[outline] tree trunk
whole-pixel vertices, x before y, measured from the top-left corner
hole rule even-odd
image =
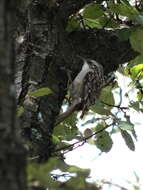
[[[15,1],[1,0],[0,3],[0,138],[0,189],[5,190],[26,190],[26,179],[25,164],[26,166],[25,157],[25,152],[23,147],[18,139],[17,133],[16,114],[16,96],[14,84],[14,68],[15,63],[14,34],[14,29],[15,19],[14,12],[15,14],[16,5]]]

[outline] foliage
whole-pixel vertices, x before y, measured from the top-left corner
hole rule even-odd
[[[42,88],[29,92],[29,96],[38,97],[44,96],[49,94],[53,92],[48,88]]]
[[[36,181],[37,181],[39,185],[39,186],[48,187],[48,189],[57,190],[55,189],[60,189],[64,190],[68,189],[72,189],[76,187],[77,190],[83,189],[87,187],[89,190],[93,188],[95,189],[99,188],[96,185],[86,182],[86,178],[89,177],[90,170],[86,169],[82,169],[78,167],[74,166],[68,166],[63,160],[55,158],[51,158],[48,162],[48,163],[41,164],[33,163],[29,162],[28,167],[28,178],[32,186],[32,183],[34,187],[35,180]],[[57,169],[58,167],[58,171]]]
[[[91,143],[90,138],[94,137],[93,144],[102,152],[109,152],[113,146],[112,135],[116,133],[120,133],[128,148],[133,151],[135,150],[134,140],[137,140],[135,129],[135,126],[131,119],[130,112],[132,109],[138,112],[143,112],[143,14],[142,12],[143,6],[141,2],[134,2],[127,0],[121,0],[117,1],[112,0],[98,1],[86,5],[78,12],[70,16],[65,30],[69,33],[85,28],[91,29],[92,28],[98,29],[117,30],[116,34],[121,41],[129,40],[133,49],[139,53],[139,55],[124,66],[120,67],[118,71],[122,76],[122,80],[124,77],[131,82],[127,86],[129,90],[124,94],[122,93],[124,84],[120,84],[120,80],[116,80],[116,84],[110,84],[103,89],[99,98],[96,102],[94,106],[91,107],[85,118],[85,121],[83,125],[86,129],[90,128],[88,135],[86,130],[85,136],[78,127],[78,115],[76,112],[67,119],[54,128],[52,139],[56,147],[54,151],[54,155],[60,158],[53,158],[47,163],[40,165],[33,163],[29,163],[28,170],[29,180],[38,180],[41,184],[50,189],[75,189],[76,185],[76,190],[85,189],[94,189],[86,180],[89,175],[89,170],[85,170],[74,166],[67,165],[62,159],[64,158],[64,154],[86,143]],[[42,89],[35,90],[29,93],[29,96],[32,96],[36,98],[50,94],[52,91],[48,88],[40,88]],[[24,111],[23,107],[19,107],[17,112],[20,117]],[[60,175],[58,174],[53,175],[52,172],[57,169],[61,170]],[[132,94],[129,92],[133,89],[135,89],[135,98],[131,99]],[[127,106],[124,105],[123,99],[127,99]],[[66,177],[64,181],[60,180],[60,176]],[[90,123],[94,123],[94,127],[89,127]],[[98,186],[93,185],[95,190]],[[120,99],[118,103],[116,99]],[[68,172],[65,174],[61,173],[63,172]],[[71,175],[75,173],[75,177]],[[76,143],[72,141],[73,139]]]

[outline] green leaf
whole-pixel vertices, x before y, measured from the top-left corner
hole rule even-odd
[[[131,68],[136,65],[142,64],[143,62],[143,54],[136,57],[136,58],[130,61],[127,67],[130,68]]]
[[[117,14],[119,14],[123,16],[126,16],[131,19],[133,15],[139,14],[139,13],[136,8],[135,8],[132,6],[128,4],[128,5],[125,3],[122,3],[118,4],[111,4],[110,7],[111,11]]]
[[[141,91],[138,91],[137,93],[137,97],[139,101],[142,101],[143,99],[143,95]],[[142,113],[143,111],[142,109],[141,109],[140,110]]]
[[[134,151],[135,149],[134,141],[133,140],[130,134],[125,130],[121,130],[121,134],[126,144],[130,150]]]
[[[104,26],[98,21],[100,20],[95,20],[88,18],[84,20],[84,25],[85,25],[91,28],[98,28],[100,29]]]
[[[65,140],[71,140],[75,137],[77,136],[78,132],[78,128],[76,126],[76,121],[75,114],[71,115],[66,121],[64,121],[59,125],[54,128],[54,130],[53,134],[56,136],[60,137]]]
[[[28,93],[29,96],[39,97],[47,95],[53,92],[52,91],[52,90],[48,88],[42,88],[35,90]]]
[[[102,26],[104,26],[106,28],[115,28],[119,27],[119,23],[116,21],[112,19],[107,17],[106,23],[104,18],[104,20],[101,18],[100,21],[102,23]],[[102,21],[102,20],[105,22],[103,24]]]
[[[130,38],[130,42],[132,46],[133,49],[138,52],[142,54],[143,54],[143,29],[137,29],[136,31],[131,34]]]
[[[125,28],[118,30],[117,33],[118,36],[121,41],[125,41],[128,40],[131,34],[131,29],[127,28]]]
[[[132,18],[133,23],[141,25],[143,25],[143,15],[142,15],[136,14],[138,15],[133,15]]]
[[[133,130],[131,132],[136,141],[138,140],[138,138],[134,127]]]
[[[103,27],[110,28],[117,28],[119,25],[116,21],[110,18],[109,18],[105,15],[102,16],[96,19],[84,18],[84,23],[85,25],[90,27],[91,28],[97,28],[102,29]]]
[[[85,169],[74,166],[70,166],[72,167],[69,167],[68,172],[73,173],[77,173],[79,175],[83,175],[81,176],[87,177],[89,175],[90,171],[89,169]]]
[[[75,189],[76,186],[76,190],[81,190],[85,189],[86,186],[85,181],[85,177],[83,176],[76,176],[78,177],[73,177],[66,182],[66,187],[63,189],[62,187],[62,190],[72,190]]]
[[[127,5],[127,6],[131,6],[129,2],[131,0],[123,0],[121,1]]]
[[[76,126],[77,120],[77,115],[78,114],[74,113],[67,118],[67,119],[62,122],[62,124],[63,124],[70,126],[74,126],[72,127]]]
[[[104,108],[103,102],[102,104],[101,102],[97,100],[94,106],[91,106],[90,108],[93,112],[103,115],[110,115],[111,114],[110,109],[108,109]]]
[[[114,98],[112,91],[112,88],[110,86],[106,86],[108,87],[102,89],[101,94],[99,100],[106,103],[114,106],[115,103]]]
[[[102,115],[109,115],[111,114],[110,110],[112,109],[112,105],[114,106],[114,97],[112,91],[111,92],[112,88],[109,86],[107,87],[103,89],[102,88],[101,94],[99,98],[99,100],[97,100],[94,106],[91,106],[91,109],[92,111]],[[111,106],[106,105],[108,104],[111,105]]]
[[[131,104],[129,106],[133,108],[134,109],[139,112],[140,110],[140,105],[138,101],[134,102],[133,101],[129,103]]]
[[[87,143],[90,145],[95,145],[95,141],[90,139],[89,139]]]
[[[22,116],[22,115],[24,112],[24,107],[23,106],[19,106],[17,109],[17,115],[18,117]]]
[[[133,124],[126,121],[119,121],[118,123],[119,127],[123,130],[133,130],[134,126]]]
[[[52,135],[52,140],[54,144],[56,144],[60,143],[60,141],[59,137],[58,137],[54,135]]]
[[[59,168],[58,167],[57,165],[62,166],[62,164],[60,163],[61,165],[59,165],[59,160],[57,158],[53,158],[49,160],[48,163],[41,164],[35,163],[29,163],[27,169],[28,177],[28,181],[32,181],[33,179],[39,181],[40,183],[41,184],[48,187],[51,186],[52,186],[52,187],[56,185],[54,180],[53,180],[49,174],[51,170]]]
[[[139,64],[134,66],[130,69],[130,72],[132,76],[133,79],[141,79],[143,76],[143,64]]]
[[[36,179],[40,181],[42,185],[47,185],[49,184],[48,179],[49,181],[48,176],[48,174],[52,171],[56,169],[60,169],[62,171],[67,171],[68,167],[68,166],[65,162],[58,158],[50,158],[48,161],[48,162],[40,164],[38,163],[28,163],[27,171],[28,175],[28,180]]]
[[[102,130],[103,128],[104,126],[105,128],[105,123],[101,122],[102,123],[98,123],[95,128],[95,130],[96,132]]]
[[[103,152],[109,152],[111,150],[113,143],[113,142],[108,132],[106,131],[104,131],[102,132],[98,134],[97,134],[95,138],[96,138],[95,143],[96,147],[98,148]]]
[[[101,6],[101,5],[96,4],[92,3],[92,4],[87,5],[84,10],[83,13],[83,18],[86,18],[94,20],[100,17],[104,14],[104,12]]]
[[[71,17],[68,22],[68,24],[66,28],[66,31],[69,32],[75,31],[78,27],[79,29],[80,24],[78,19],[75,17]]]

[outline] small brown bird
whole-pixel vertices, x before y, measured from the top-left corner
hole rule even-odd
[[[83,66],[81,70],[74,80],[72,86],[72,94],[71,92],[72,98],[72,102],[76,101],[76,103],[78,98],[79,105],[78,109],[82,110],[81,118],[83,117],[85,112],[87,111],[90,106],[95,104],[96,101],[100,94],[100,92],[102,88],[104,85],[104,75],[103,66],[95,61],[93,60],[84,60],[84,62]]]

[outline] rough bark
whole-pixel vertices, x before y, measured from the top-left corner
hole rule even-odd
[[[86,4],[93,1],[91,0],[87,1],[83,0],[79,1],[71,0],[43,1],[41,0],[37,1],[31,1],[31,3],[27,5],[27,10],[23,14],[27,24],[25,28],[24,20],[21,21],[21,25],[25,35],[25,41],[19,49],[18,47],[17,68],[17,83],[19,82],[21,91],[18,98],[18,105],[24,105],[25,109],[25,114],[22,116],[21,121],[23,128],[24,136],[31,140],[34,145],[32,151],[32,155],[38,156],[42,160],[47,160],[52,155],[54,148],[51,139],[52,134],[55,124],[56,119],[60,111],[62,103],[67,92],[69,81],[69,72],[71,77],[71,82],[80,70],[82,65],[82,60],[78,57],[82,57],[96,60],[103,65],[105,74],[115,71],[119,65],[128,61],[135,57],[138,54],[132,50],[128,41],[120,41],[116,35],[116,31],[96,30],[87,30],[83,29],[70,33],[66,31],[68,17],[79,10]],[[41,87],[48,87],[52,89],[53,93],[43,97],[36,99],[26,96],[28,91]]]
[[[14,67],[15,63],[14,42],[14,29],[15,19],[14,15],[16,3],[15,1],[2,0],[0,3],[0,189],[7,190],[11,189],[12,190],[26,190],[25,159],[25,152],[23,147],[18,139],[17,133],[16,114],[16,102],[14,82]]]

